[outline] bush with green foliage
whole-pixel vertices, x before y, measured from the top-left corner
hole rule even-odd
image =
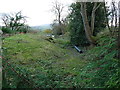
[[[23,25],[25,26],[21,26],[20,29],[16,32],[20,32],[27,33],[30,29],[31,28],[27,25]]]
[[[19,31],[15,30],[10,29],[12,28],[6,27],[3,26],[1,29],[5,35],[5,33],[7,33],[12,34],[21,32],[26,33],[29,31],[29,27],[27,26],[23,26],[19,28]]]
[[[83,29],[84,29],[82,19],[80,12],[80,4],[78,3],[73,3],[71,6],[71,13],[68,18],[69,18],[70,23],[69,24],[69,28],[71,39],[71,43],[77,45],[81,45],[82,46],[86,44],[88,44],[88,40],[86,38],[85,33]]]
[[[12,33],[12,30],[11,29],[6,27],[2,27],[1,29],[3,32],[4,33]]]
[[[52,34],[52,30],[51,29],[47,29],[42,32],[45,32],[47,34]]]
[[[54,23],[52,26],[53,34],[56,35],[62,35],[62,26],[58,25],[60,24]]]
[[[118,59],[118,52],[116,37],[111,37],[110,35],[108,36],[103,33],[102,36],[101,34],[98,40],[99,46],[93,48],[83,55],[87,60],[89,60],[88,66],[87,64],[83,70],[82,68],[82,72],[81,72],[79,77],[82,77],[80,78],[79,79],[79,83],[82,83],[83,86],[82,87],[99,88],[119,88],[120,86],[120,79],[118,75],[120,72],[120,67],[117,65],[120,63]]]

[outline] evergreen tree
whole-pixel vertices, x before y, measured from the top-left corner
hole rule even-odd
[[[80,4],[76,2],[77,3],[72,3],[70,7],[71,12],[68,17],[69,19],[69,27],[71,39],[71,43],[77,45],[84,46],[89,45],[88,39],[86,37],[84,29],[82,17],[80,13],[80,8],[81,8]],[[95,22],[94,33],[93,31],[93,36],[96,36],[99,31],[106,27],[105,18],[105,14],[103,6],[104,4],[103,2],[100,7],[96,10]],[[93,3],[87,3],[87,12],[89,23],[91,22],[91,14],[93,6]]]

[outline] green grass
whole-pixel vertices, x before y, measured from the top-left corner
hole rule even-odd
[[[48,39],[50,37],[46,37],[46,34],[42,33],[34,34],[22,34],[9,37],[5,38],[3,46],[4,50],[3,55],[5,58],[3,61],[3,67],[4,65],[5,69],[3,69],[3,73],[5,73],[5,78],[3,79],[4,83],[3,82],[3,87],[16,88],[16,87],[21,88],[41,87],[42,88],[74,88],[72,87],[81,88],[79,87],[86,88],[111,88],[120,87],[120,80],[118,76],[118,73],[120,73],[120,69],[118,66],[119,61],[117,57],[117,52],[118,54],[116,43],[116,38],[109,35],[109,32],[104,33],[99,33],[97,37],[98,46],[93,47],[88,50],[86,50],[83,54],[79,54],[75,49],[70,46],[70,42],[68,37],[64,36],[56,38],[54,38],[54,42],[49,42]],[[12,66],[17,72],[18,73],[23,76],[33,84],[29,85],[24,80],[17,76],[17,74],[11,70]],[[7,59],[10,64],[10,66],[9,67],[6,63]]]
[[[76,77],[79,77],[80,70],[82,69],[85,64],[86,66],[87,61],[82,58],[81,57],[80,55],[75,49],[71,48],[72,49],[66,48],[61,47],[64,46],[70,41],[65,41],[61,39],[55,39],[55,43],[52,43],[46,40],[44,34],[19,34],[21,35],[10,36],[12,37],[5,38],[3,46],[5,48],[4,51],[4,57],[9,60],[10,64],[21,74],[26,75],[28,76],[26,78],[33,82],[33,86],[30,87],[41,87],[45,88],[50,87],[62,88],[62,87],[66,88],[76,86],[76,80],[75,82]],[[17,87],[17,84],[22,80],[17,79],[13,79],[18,76],[12,75],[11,76],[10,71],[7,76],[7,80],[12,83],[8,83],[8,87],[14,88],[12,87]],[[27,84],[26,87],[29,87]],[[23,87],[23,84],[22,86],[19,87]],[[7,69],[10,70],[10,69],[11,68]]]

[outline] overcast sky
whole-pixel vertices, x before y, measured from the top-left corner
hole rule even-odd
[[[33,25],[31,26],[45,24],[50,24],[53,20],[55,18],[54,15],[50,10],[52,7],[52,2],[56,0],[0,0],[0,13],[8,13],[22,11],[23,15],[28,16],[26,17],[30,17],[27,19],[29,25]],[[59,1],[66,5],[68,5],[74,1],[72,0],[57,0]]]
[[[0,13],[12,13],[22,11],[23,15],[24,15],[30,18],[27,19],[29,25],[33,26],[37,25],[48,24],[52,23],[52,22],[54,19],[55,18],[53,13],[50,11],[52,7],[52,2],[56,0],[0,0]],[[75,1],[76,0],[57,0],[60,2],[64,4],[65,5],[70,5],[71,3]],[[64,14],[68,12],[64,11]],[[1,26],[1,22],[0,20],[0,24]],[[116,0],[118,1],[120,0]]]

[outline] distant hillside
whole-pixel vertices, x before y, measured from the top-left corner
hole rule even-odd
[[[51,29],[51,28],[50,24],[43,24],[45,25],[35,26],[31,26],[31,28],[39,30]]]

